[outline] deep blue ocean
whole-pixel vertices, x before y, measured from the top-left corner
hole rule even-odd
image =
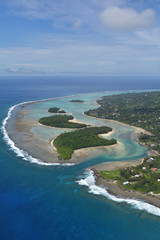
[[[42,166],[25,161],[21,158],[16,156],[14,152],[10,150],[3,138],[2,132],[0,132],[0,240],[27,240],[31,239],[36,240],[104,240],[160,240],[160,217],[136,209],[125,203],[120,203],[114,202],[102,196],[90,194],[85,186],[79,186],[76,182],[81,175],[83,176],[87,163],[83,163],[70,167],[54,166]],[[8,110],[11,106],[21,102],[64,96],[75,94],[105,91],[128,90],[137,90],[160,89],[160,78],[156,77],[73,77],[48,77],[0,77],[0,123],[7,116]]]

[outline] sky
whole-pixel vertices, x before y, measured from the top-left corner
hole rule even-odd
[[[140,75],[160,76],[160,0],[0,0],[0,30],[1,34],[0,41],[0,75],[83,75],[126,76]]]

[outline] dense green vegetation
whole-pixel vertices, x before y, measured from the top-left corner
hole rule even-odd
[[[61,109],[60,108],[54,107],[53,108],[49,108],[48,112],[53,113],[59,113],[57,112]]]
[[[99,146],[105,146],[109,145],[116,144],[116,140],[113,139],[109,140],[99,137],[98,134],[109,133],[107,132],[112,131],[112,129],[108,127],[91,127],[87,128],[78,130],[72,132],[64,133],[60,135],[55,139],[53,143],[56,148],[57,148],[57,151],[60,155],[60,159],[70,159],[74,151],[74,150],[83,148]]]
[[[71,100],[70,102],[83,103],[84,101],[76,99],[75,100]]]
[[[73,118],[73,116],[69,115],[53,115],[55,116],[45,117],[44,117],[39,120],[39,124],[40,122],[41,124],[53,127],[64,128],[83,128],[87,126],[86,124],[82,124],[69,122],[69,120],[72,120]]]
[[[103,118],[116,120],[125,123],[133,125],[144,129],[152,133],[152,135],[141,134],[139,138],[141,142],[145,143],[148,147],[153,149],[160,153],[160,92],[145,92],[141,93],[131,93],[116,95],[106,96],[97,102],[102,106],[97,109],[89,110],[86,114],[94,117]],[[145,159],[143,163],[135,167],[124,168],[117,171],[102,171],[101,174],[105,177],[112,180],[117,180],[120,185],[127,189],[131,189],[147,193],[148,192],[160,193],[160,156],[153,156]]]
[[[120,185],[124,187],[122,188],[130,189],[147,193],[150,192],[157,193],[155,194],[160,193],[160,156],[156,156],[152,157],[149,157],[145,158],[143,163],[134,167],[123,168],[119,170],[115,171],[101,171],[100,173],[105,177],[108,179],[113,180],[117,180]]]
[[[65,111],[60,109],[61,108],[54,107],[53,108],[49,108],[48,112],[53,113],[67,113]]]
[[[160,154],[160,92],[145,92],[141,93],[131,93],[108,96],[105,96],[97,102],[102,106],[97,109],[90,110],[84,113],[94,117],[110,119],[116,120],[125,123],[140,127],[152,133],[152,136],[146,135],[140,135],[140,141],[144,142],[146,145],[154,150],[157,150]]]

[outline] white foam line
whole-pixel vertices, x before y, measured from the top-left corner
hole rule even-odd
[[[155,215],[160,216],[160,208],[157,207],[145,202],[141,200],[126,198],[120,198],[108,193],[106,189],[98,186],[95,184],[95,180],[94,173],[92,170],[87,170],[85,174],[86,177],[83,179],[79,179],[81,180],[77,181],[79,185],[83,185],[88,187],[89,189],[89,193],[91,193],[97,195],[102,195],[106,197],[111,200],[115,201],[116,202],[124,202],[129,204],[133,207],[137,209],[146,211],[151,214]]]
[[[33,163],[45,166],[60,166],[58,165],[65,166],[72,166],[76,164],[72,163],[62,163],[64,164],[58,163],[46,163],[42,161],[39,159],[35,158],[31,156],[25,151],[17,147],[13,141],[10,138],[6,129],[6,127],[7,123],[11,116],[14,109],[19,106],[25,104],[31,103],[32,101],[28,102],[25,102],[14,105],[15,106],[10,107],[6,118],[4,119],[2,123],[2,127],[1,128],[4,135],[4,140],[6,141],[7,145],[9,145],[11,150],[13,150],[16,154],[17,157],[21,157],[22,159],[30,162]]]

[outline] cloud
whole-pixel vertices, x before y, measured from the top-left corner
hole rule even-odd
[[[114,65],[116,63],[113,61],[101,61],[97,63],[97,66],[110,65]]]
[[[77,19],[73,25],[73,28],[76,30],[80,28],[82,24],[82,20],[81,19]]]
[[[136,35],[142,39],[142,43],[144,44],[145,43],[149,45],[156,46],[159,48],[160,46],[160,29],[158,28],[154,28],[156,29],[152,29],[151,31],[138,31],[137,30]]]
[[[1,73],[4,74],[19,75],[32,75],[45,74],[45,72],[43,71],[39,71],[34,69],[28,68],[23,68],[15,69],[8,68],[1,70]]]
[[[148,28],[152,26],[153,26],[155,19],[155,14],[153,10],[151,9],[147,9],[143,11],[140,13],[131,8],[121,8],[116,6],[112,6],[107,8],[100,14],[100,18],[103,24],[104,24],[110,29],[114,31],[122,32],[126,32],[133,31],[143,28]]]
[[[98,74],[105,73],[124,74],[150,74],[156,71],[160,74],[159,61],[158,62],[159,55],[159,51],[155,48],[149,46],[145,46],[141,45],[139,46],[130,44],[130,42],[125,44],[99,44],[88,41],[83,43],[80,41],[68,44],[60,44],[60,46],[55,46],[48,48],[33,48],[29,47],[21,48],[15,47],[4,48],[0,48],[0,55],[2,56],[3,62],[0,64],[1,74],[16,75],[20,75],[43,74],[49,74],[49,75],[68,72],[71,73],[71,72],[75,73],[82,72],[80,73],[88,72]],[[147,61],[148,58],[152,58],[152,62],[151,59]]]
[[[160,58],[156,57],[144,57],[146,58],[142,58],[139,60],[148,61],[160,61]]]
[[[63,28],[68,29],[72,29],[76,30],[80,27],[83,21],[83,26],[92,27],[96,27],[99,22],[99,13],[104,9],[112,5],[118,5],[124,4],[124,0],[100,0],[102,1],[92,0],[83,1],[77,0],[0,0],[4,2],[3,5],[7,7],[6,10],[7,15],[9,14],[22,17],[26,19],[32,20],[36,20],[40,19],[41,20],[50,21],[55,29]]]

